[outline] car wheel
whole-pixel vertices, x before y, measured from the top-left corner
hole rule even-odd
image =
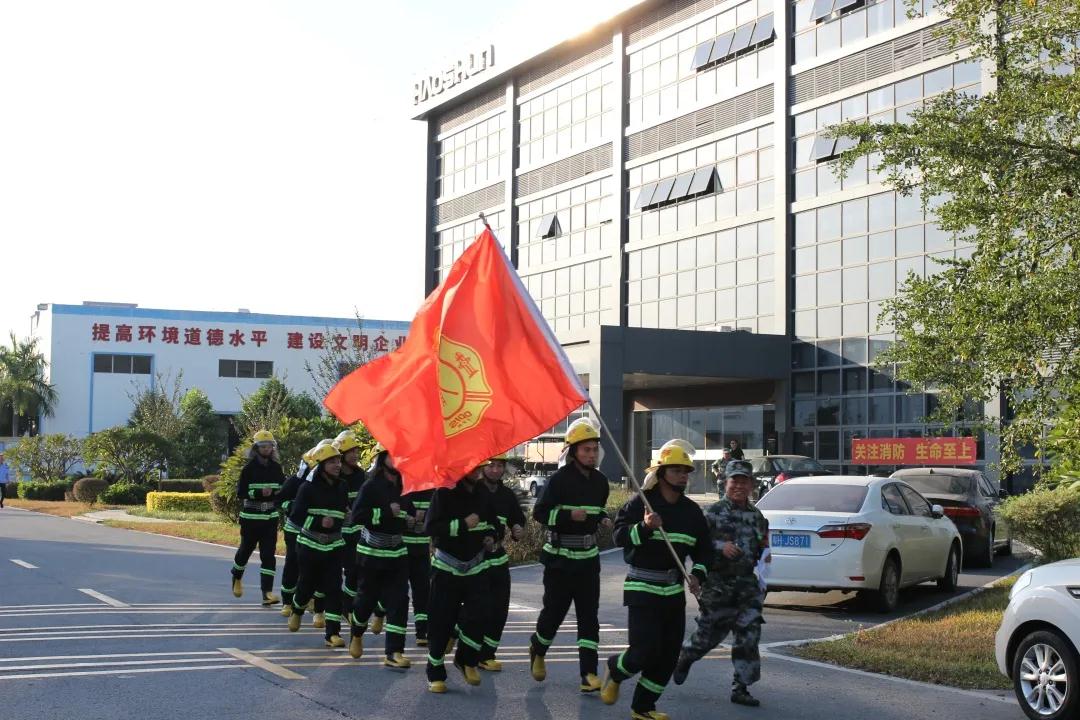
[[[959,551],[955,541],[950,548],[944,576],[938,579],[937,584],[938,590],[944,592],[952,592],[956,590],[958,583],[959,568],[960,562]]]
[[[983,546],[979,548],[976,554],[975,564],[980,567],[988,567],[992,566],[994,557],[994,528],[990,527],[987,537]]]
[[[1080,710],[1078,664],[1076,652],[1069,643],[1054,631],[1040,630],[1025,637],[1017,648],[1013,661],[1012,674],[1015,694],[1026,715],[1034,720],[1062,720],[1075,717]]]
[[[538,494],[538,487],[536,482],[531,482],[529,489],[529,493],[531,497],[536,498]]]
[[[898,560],[893,556],[888,556],[883,567],[879,588],[872,596],[874,606],[879,613],[891,613],[897,606],[899,598],[900,582],[900,566]]]

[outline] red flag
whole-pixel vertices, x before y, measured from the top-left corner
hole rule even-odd
[[[452,485],[482,461],[530,439],[549,428],[586,401],[586,395],[570,363],[489,228],[456,260],[443,283],[422,303],[403,347],[364,366],[342,379],[325,398],[324,405],[345,424],[361,421],[387,449],[403,476],[407,491]]]

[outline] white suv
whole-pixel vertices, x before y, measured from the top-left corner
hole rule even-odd
[[[1015,693],[1024,712],[1034,720],[1052,720],[1080,718],[1080,590],[1080,558],[1045,565],[1025,572],[1017,581],[1010,594],[1010,601],[996,636],[995,653],[999,670],[1013,681]]]

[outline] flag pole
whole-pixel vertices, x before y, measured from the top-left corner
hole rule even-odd
[[[633,472],[617,441],[604,420],[592,398],[587,395],[588,402],[600,425],[602,430],[607,436],[627,476],[633,484],[637,492],[641,497],[646,510],[651,513],[656,512],[645,495],[642,487],[635,477]],[[680,559],[663,527],[659,527],[659,532],[661,537],[676,563],[686,581],[689,589],[691,576],[687,571],[684,563]]]

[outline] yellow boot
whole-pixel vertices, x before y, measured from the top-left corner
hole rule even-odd
[[[429,683],[429,692],[437,694],[442,694],[446,693],[447,689],[445,681],[433,681]]]
[[[586,693],[596,692],[601,690],[602,684],[598,676],[593,673],[587,673],[582,679],[580,686],[581,692]]]
[[[396,652],[389,656],[385,657],[383,663],[387,667],[402,669],[407,669],[411,667],[411,660],[403,655],[401,652]]]
[[[538,682],[543,682],[546,678],[546,665],[544,657],[535,653],[530,646],[529,657],[530,655],[530,670],[533,679]]]
[[[343,639],[338,635],[332,635],[325,640],[327,647],[336,648],[344,647],[345,643]]]
[[[453,655],[454,650],[456,642],[455,638],[451,637],[448,641],[444,653],[444,657]]]
[[[291,603],[287,603],[283,605],[283,606],[280,612],[281,615],[287,618],[292,616],[293,612]]]
[[[311,612],[314,610],[314,598],[313,598],[308,601],[308,602],[306,606],[306,611]]]
[[[350,640],[349,652],[352,658],[357,659],[361,658],[363,654],[363,638],[362,633],[353,633]]]
[[[384,626],[384,618],[379,616],[374,616],[370,624],[370,630],[373,634],[377,635],[382,633]]]
[[[234,597],[238,598],[242,597],[243,593],[243,587],[241,578],[234,577],[232,581],[232,592]]]
[[[606,671],[600,692],[601,700],[608,705],[614,705],[618,700],[620,684],[611,678],[610,671]]]
[[[288,626],[290,632],[296,632],[301,628],[302,613],[296,612],[289,617]]]
[[[668,714],[655,710],[642,713],[631,710],[631,720],[670,720],[670,716]]]
[[[458,665],[456,662],[455,665],[461,672],[466,683],[471,686],[480,686],[482,681],[481,677],[477,668],[473,666]]]
[[[483,670],[490,672],[500,672],[502,668],[501,662],[493,658],[492,659],[484,660],[480,662],[478,667]]]
[[[269,607],[279,602],[281,598],[279,598],[271,592],[263,593],[262,605],[265,607]]]
[[[318,612],[314,615],[312,624],[314,628],[319,629],[323,629],[325,626],[325,616],[323,612]]]

